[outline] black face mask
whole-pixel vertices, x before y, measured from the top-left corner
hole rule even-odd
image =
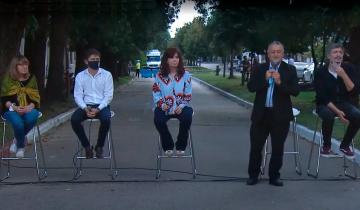
[[[100,61],[88,61],[88,67],[95,70],[98,70],[100,66]]]

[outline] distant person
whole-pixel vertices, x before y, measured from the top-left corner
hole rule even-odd
[[[129,60],[128,65],[128,74],[130,77],[132,69],[132,64],[131,60]]]
[[[177,118],[180,122],[180,126],[176,144],[176,155],[183,155],[187,146],[189,134],[189,130],[192,122],[193,109],[191,108],[190,103],[192,96],[192,89],[191,76],[189,72],[185,70],[181,53],[177,48],[168,48],[162,57],[160,66],[160,70],[156,75],[152,90],[155,109],[154,112],[154,123],[157,130],[159,132],[163,150],[164,150],[165,154],[169,156],[173,154],[174,144],[173,140],[166,123],[171,118]]]
[[[103,156],[103,148],[110,126],[111,113],[109,105],[113,97],[113,79],[111,73],[100,67],[100,59],[101,55],[99,51],[95,49],[90,49],[86,52],[86,56],[84,62],[89,67],[80,72],[76,75],[75,82],[74,95],[75,101],[79,108],[73,113],[71,120],[72,129],[73,129],[82,145],[85,149],[86,158],[93,158],[93,146],[91,146],[87,136],[86,136],[82,122],[87,119],[95,118],[100,120],[100,125],[97,142],[95,147],[96,157],[101,159]]]
[[[250,63],[247,58],[247,56],[244,56],[242,61],[241,63],[242,67],[241,76],[242,74],[241,85],[243,86],[246,80],[246,76],[247,74],[250,69],[249,70],[250,66]]]
[[[30,61],[23,55],[18,55],[11,59],[8,71],[3,78],[1,85],[1,91],[2,113],[3,117],[12,125],[15,137],[10,147],[10,153],[16,153],[16,158],[22,158],[24,157],[26,142],[26,135],[36,124],[39,115],[40,101],[40,97],[36,79],[34,75],[29,72]]]
[[[140,75],[139,77],[141,66],[140,62],[138,59],[136,62],[136,77],[138,77],[139,79]]]
[[[254,69],[256,69],[259,64],[258,60],[255,56],[255,58],[253,58],[253,61],[251,67],[249,79],[250,81],[250,79],[254,72],[253,73]]]
[[[197,61],[197,65],[200,66],[201,66],[201,58],[198,58]]]
[[[262,152],[266,140],[270,133],[271,139],[272,150],[268,173],[269,177],[269,184],[276,186],[283,186],[283,183],[280,179],[280,171],[283,162],[284,146],[289,130],[290,122],[294,119],[292,109],[291,96],[297,96],[299,93],[299,86],[295,67],[288,64],[282,61],[284,54],[284,47],[281,42],[275,41],[268,45],[267,54],[269,62],[257,66],[247,86],[250,92],[256,92],[251,118],[250,139],[250,153],[248,169],[249,178],[246,185],[254,185],[258,183],[258,179],[262,158]]]
[[[352,65],[343,63],[344,49],[341,44],[333,43],[327,47],[327,57],[329,61],[324,67],[315,72],[314,82],[316,94],[316,111],[322,121],[323,146],[320,151],[323,156],[330,156],[335,153],[331,150],[331,139],[335,117],[339,117],[340,121],[348,125],[342,141],[340,145],[340,151],[349,158],[354,158],[354,151],[349,147],[352,141],[360,127],[360,110],[352,102],[352,95],[359,95],[359,80],[357,72]]]

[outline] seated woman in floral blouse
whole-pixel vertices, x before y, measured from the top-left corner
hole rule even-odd
[[[176,151],[177,155],[183,155],[186,149],[189,132],[192,121],[193,110],[190,105],[192,94],[191,76],[189,72],[185,71],[183,64],[183,59],[180,52],[177,48],[168,48],[162,57],[159,73],[155,76],[155,81],[153,85],[153,97],[155,109],[154,114],[154,124],[160,135],[163,151],[164,149],[166,155],[173,155],[174,143],[166,123],[171,118],[177,118],[180,122],[180,126],[176,144]]]

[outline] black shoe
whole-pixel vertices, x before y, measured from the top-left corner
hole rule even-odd
[[[89,146],[85,148],[86,159],[94,158],[93,157],[93,147],[91,146]]]
[[[96,157],[100,159],[101,158],[103,158],[103,148],[101,147],[95,147]]]
[[[269,184],[274,186],[281,187],[284,185],[282,181],[278,178],[276,179],[271,179],[269,180]]]
[[[256,185],[258,182],[258,178],[256,177],[250,178],[252,177],[248,178],[247,183],[246,181],[246,185]]]

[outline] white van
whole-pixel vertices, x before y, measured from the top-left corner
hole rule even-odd
[[[161,60],[161,54],[159,50],[155,49],[151,50],[149,50],[146,55],[147,57],[147,61],[146,63],[147,67],[153,69],[153,68],[157,68],[157,70],[160,66]]]

